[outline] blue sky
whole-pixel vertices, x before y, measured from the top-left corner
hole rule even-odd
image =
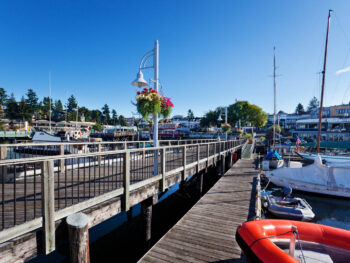
[[[273,46],[276,46],[278,72],[277,87],[277,109],[292,112],[299,101],[306,106],[311,98],[320,94],[320,72],[322,67],[328,8],[334,9],[331,23],[326,81],[325,105],[350,102],[350,71],[337,75],[336,71],[350,66],[350,1],[306,1],[302,0],[288,1],[248,1],[228,0],[212,1],[165,0],[149,1],[59,0],[53,1],[27,0],[21,1],[9,0],[0,2],[0,86],[19,98],[30,88],[34,89],[41,98],[48,95],[48,71],[52,73],[52,96],[64,101],[73,93],[80,105],[99,109],[106,103],[120,114],[129,116],[137,110],[130,102],[135,98],[136,88],[129,84],[135,79],[140,59],[144,53],[152,48],[156,38],[160,41],[159,76],[166,96],[171,97],[175,105],[174,114],[186,114],[188,109],[192,109],[196,115],[202,115],[210,109],[234,103],[235,99],[248,101],[260,106],[267,112],[273,112]],[[146,79],[153,77],[152,69],[144,72]]]

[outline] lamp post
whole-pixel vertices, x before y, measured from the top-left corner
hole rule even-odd
[[[227,107],[223,107],[225,108],[225,124],[227,124]],[[225,132],[225,138],[226,142],[228,138],[228,134],[229,133]],[[218,121],[222,121],[221,115],[221,111],[220,110],[220,114],[218,120]]]
[[[154,88],[158,93],[159,78],[158,74],[159,68],[159,47],[158,40],[156,40],[153,49],[145,53],[140,62],[139,69],[139,71],[136,78],[131,84],[131,85],[139,87],[139,88],[144,87],[150,85],[144,80],[143,76],[142,69],[148,69],[153,68],[154,70]],[[153,124],[154,128],[153,133],[153,141],[154,147],[158,147],[158,114],[153,114]],[[154,174],[158,174],[158,151],[156,151],[155,154],[154,170]],[[153,65],[151,66],[146,66],[147,61],[151,58],[152,56],[153,58]]]

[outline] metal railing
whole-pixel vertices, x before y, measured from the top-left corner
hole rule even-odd
[[[44,229],[44,234],[52,237],[54,233],[54,222],[71,214],[88,208],[117,196],[123,196],[123,206],[126,212],[129,208],[130,192],[155,182],[159,181],[163,191],[167,188],[165,184],[166,178],[172,175],[196,166],[199,170],[199,164],[226,152],[241,148],[245,140],[234,140],[230,141],[212,142],[178,145],[173,145],[171,140],[167,146],[159,147],[90,152],[91,153],[50,156],[45,156],[29,158],[0,160],[0,243],[41,227]],[[155,159],[158,160],[158,174],[155,173],[154,164]],[[45,250],[48,254],[53,249],[54,245]]]

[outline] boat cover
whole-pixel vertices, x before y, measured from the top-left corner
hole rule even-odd
[[[279,160],[283,160],[282,159],[276,150],[270,150],[265,157],[266,160],[269,160],[273,158],[274,157],[275,157]]]

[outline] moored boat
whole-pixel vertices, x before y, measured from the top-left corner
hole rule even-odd
[[[267,210],[272,214],[278,218],[297,220],[306,221],[311,221],[315,216],[310,205],[304,199],[296,197],[288,197],[284,198],[278,196],[268,195],[266,196],[267,206]]]
[[[323,162],[324,160],[326,164],[331,165],[335,165],[350,166],[350,156],[332,155],[327,155],[319,154]],[[314,161],[317,156],[317,154],[309,153],[303,153],[297,152],[298,155],[305,159],[310,161]]]
[[[314,223],[287,220],[269,219],[250,221],[242,224],[236,231],[236,240],[250,262],[270,262],[268,263],[295,262],[350,262],[350,231],[342,229]]]

